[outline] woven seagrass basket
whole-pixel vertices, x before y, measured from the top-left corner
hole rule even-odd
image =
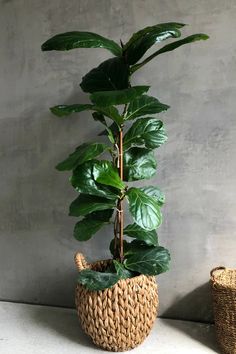
[[[211,283],[213,302],[213,306],[217,339],[219,343],[221,349],[223,353],[228,354],[236,354],[236,270],[230,269],[223,267],[217,267],[211,271]]]
[[[133,348],[143,342],[150,332],[157,316],[158,304],[158,300],[157,285],[155,277],[151,276],[140,275],[135,277],[120,281],[111,288],[100,291],[90,291],[80,284],[77,285],[75,299],[78,315],[83,329],[92,339],[96,345],[110,351],[125,351]],[[82,254],[78,253],[75,256],[75,262],[79,271],[87,268],[99,271],[104,270],[111,262],[111,260],[100,261],[90,264],[86,262]]]

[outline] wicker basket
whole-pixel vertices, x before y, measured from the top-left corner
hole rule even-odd
[[[157,315],[158,305],[158,300],[157,285],[155,277],[151,276],[140,275],[126,280],[121,280],[111,288],[100,291],[89,291],[82,285],[78,284],[76,288],[76,292],[75,301],[78,314],[83,329],[92,339],[96,345],[110,351],[125,351],[133,348],[143,342],[150,332]],[[75,261],[79,271],[87,268],[99,271],[103,271],[112,260],[99,261],[89,265],[85,260],[82,254],[78,253],[75,256]]]
[[[219,267],[211,270],[211,284],[213,300],[213,307],[215,320],[216,332],[218,341],[223,353],[228,354],[236,354],[236,270],[230,269],[223,267]]]

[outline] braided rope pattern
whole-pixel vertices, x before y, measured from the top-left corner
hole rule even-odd
[[[110,351],[125,351],[133,348],[140,344],[147,337],[151,330],[157,315],[158,305],[158,298],[156,277],[141,275],[136,277],[120,281],[111,288],[100,291],[90,291],[79,283],[76,288],[76,305],[79,318],[83,329],[92,339],[96,345]],[[105,261],[101,261],[85,266],[98,271],[102,271],[112,261],[109,260]],[[84,261],[83,255],[76,255],[77,259],[81,257]]]
[[[227,269],[223,267],[219,267],[214,269],[211,273],[211,285],[213,301],[213,306],[217,339],[221,348],[222,352],[226,354],[236,354],[236,270],[231,269]]]

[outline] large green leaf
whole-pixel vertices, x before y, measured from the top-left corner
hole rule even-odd
[[[135,86],[133,87],[121,90],[105,91],[99,91],[91,94],[90,97],[91,101],[97,106],[101,107],[115,105],[125,104],[130,102],[136,98],[137,97],[148,91],[149,87],[150,86]]]
[[[115,209],[105,209],[107,210],[103,210],[95,211],[87,215],[86,218],[89,219],[99,220],[107,223],[108,222],[109,222],[113,214],[114,210]]]
[[[59,117],[67,116],[72,114],[73,113],[78,113],[87,110],[94,110],[94,106],[90,104],[74,104],[70,105],[58,105],[50,108],[50,111],[55,115]]]
[[[138,252],[137,250],[133,253],[129,253],[124,261],[125,267],[133,271],[140,272],[141,274],[152,275],[157,275],[166,271],[169,270],[170,255],[168,250],[162,247],[159,246],[155,247],[151,247],[148,249],[140,249]]]
[[[103,160],[96,162],[93,167],[93,175],[96,182],[110,186],[120,189],[124,189],[125,185],[120,178],[118,172],[117,168],[109,161]]]
[[[89,214],[96,211],[104,210],[115,207],[116,204],[114,200],[112,200],[100,197],[83,194],[81,194],[71,203],[70,208],[69,216],[81,216]]]
[[[62,171],[75,169],[78,166],[89,160],[90,160],[98,156],[106,150],[108,149],[108,146],[104,144],[100,143],[85,143],[76,148],[76,149],[73,153],[69,155],[69,157],[57,165],[56,168],[57,170]]]
[[[61,51],[65,51],[77,48],[104,48],[110,51],[116,56],[122,56],[122,49],[118,44],[111,40],[95,33],[90,32],[72,31],[74,32],[69,32],[58,34],[54,36],[41,45],[41,49],[44,51],[57,50]]]
[[[131,147],[144,145],[147,149],[152,149],[160,147],[167,139],[167,136],[162,122],[153,118],[147,117],[149,118],[141,118],[136,120],[126,134],[125,134],[123,142],[125,151]]]
[[[145,193],[139,188],[133,188],[128,189],[127,194],[128,199],[129,203],[129,209],[132,216],[136,224],[143,228],[149,231],[156,229],[161,223],[162,219],[160,208],[156,200]]]
[[[147,245],[152,246],[157,246],[158,244],[158,240],[156,230],[148,231],[145,230],[135,223],[129,225],[124,228],[124,234],[128,236],[136,239],[142,241],[144,241]]]
[[[180,28],[184,26],[184,24],[178,23],[163,23],[147,27],[141,30],[134,34],[131,38],[126,44],[123,49],[124,55],[128,63],[131,65],[135,64],[145,54],[147,50],[155,44],[160,42],[169,38],[177,38],[181,36]]]
[[[105,225],[109,222],[114,210],[112,209],[105,209],[107,210],[95,211],[89,214],[83,219],[81,221],[77,222],[74,228],[74,237],[79,241],[86,241],[88,240],[98,231]]]
[[[90,269],[86,269],[79,272],[78,282],[83,285],[89,290],[94,291],[104,290],[105,289],[110,288],[118,282],[119,278],[118,274],[103,272],[98,272]]]
[[[128,88],[129,84],[129,66],[125,62],[123,58],[111,58],[101,63],[98,67],[93,69],[83,77],[80,85],[83,91],[91,93],[99,91],[103,91],[120,90]]]
[[[86,194],[98,196],[103,197],[114,200],[117,199],[117,198],[119,194],[119,190],[97,183],[94,178],[93,171],[95,165],[101,163],[97,160],[90,160],[79,166],[73,172],[73,174],[71,178],[71,183],[72,185],[78,192]]]
[[[142,62],[132,66],[131,69],[131,73],[132,73],[139,69],[157,56],[163,53],[165,53],[173,50],[183,45],[201,40],[206,40],[210,37],[208,35],[204,34],[193,34],[195,35],[191,35],[183,39],[168,44],[157,51],[151,55]]]
[[[144,179],[148,179],[152,177],[156,172],[157,164],[153,152],[147,149],[143,148],[132,148],[124,153],[123,163],[124,167],[124,181],[134,181]]]
[[[134,119],[138,117],[144,116],[146,115],[159,113],[168,109],[170,107],[167,105],[162,103],[157,99],[154,97],[149,96],[145,95],[142,95],[134,100],[129,104],[127,112],[125,116],[125,120],[129,120]]]
[[[113,260],[113,262],[116,272],[119,277],[119,279],[124,279],[131,278],[133,275],[133,273],[124,267],[124,265],[116,260]]]
[[[119,133],[119,129],[118,125],[114,122],[108,127],[106,127],[106,129],[102,131],[97,135],[101,136],[106,135],[109,137],[111,135],[113,137],[114,141]]]
[[[111,106],[105,107],[98,107],[94,105],[88,104],[74,104],[72,105],[61,105],[55,106],[51,108],[50,109],[52,113],[59,117],[67,116],[73,113],[78,113],[85,110],[90,110],[98,112],[101,116],[101,114],[106,116],[114,121],[119,125],[123,122],[123,118],[120,115],[116,107]]]
[[[165,197],[163,193],[158,187],[151,186],[148,186],[144,187],[139,188],[146,194],[154,198],[157,202],[159,206],[163,206],[163,205],[165,202]]]
[[[104,221],[92,219],[84,218],[84,219],[76,223],[74,230],[74,237],[79,241],[86,241],[90,239],[93,235],[103,227],[105,223]]]

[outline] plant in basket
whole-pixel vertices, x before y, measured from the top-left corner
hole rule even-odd
[[[77,198],[71,203],[69,215],[78,218],[74,231],[74,237],[81,242],[88,240],[105,225],[110,224],[113,235],[110,246],[112,259],[88,264],[79,252],[75,258],[79,271],[76,299],[77,310],[83,327],[96,344],[106,349],[117,351],[130,349],[142,342],[149,333],[157,314],[158,300],[155,276],[168,270],[170,261],[169,251],[160,245],[156,229],[161,225],[162,219],[161,208],[165,201],[164,195],[158,186],[150,184],[140,187],[133,186],[131,182],[149,179],[155,175],[157,165],[154,151],[167,141],[167,136],[164,124],[157,115],[171,108],[148,93],[150,86],[132,86],[133,75],[150,61],[162,54],[173,50],[185,44],[209,38],[204,34],[196,34],[171,42],[144,59],[141,59],[153,45],[168,39],[179,38],[184,24],[178,23],[162,23],[142,29],[133,35],[125,45],[121,40],[120,44],[94,33],[77,31],[59,34],[46,41],[42,46],[43,51],[57,50],[64,51],[79,48],[104,48],[110,51],[113,56],[90,71],[83,77],[80,86],[83,91],[89,94],[90,103],[77,103],[69,105],[62,104],[51,108],[51,112],[59,117],[66,117],[74,113],[91,111],[91,118],[101,123],[103,130],[100,134],[107,137],[106,143],[98,141],[86,142],[80,145],[64,160],[55,167],[60,171],[72,171],[70,183],[78,193]],[[126,202],[133,222],[127,225],[123,209]]]

